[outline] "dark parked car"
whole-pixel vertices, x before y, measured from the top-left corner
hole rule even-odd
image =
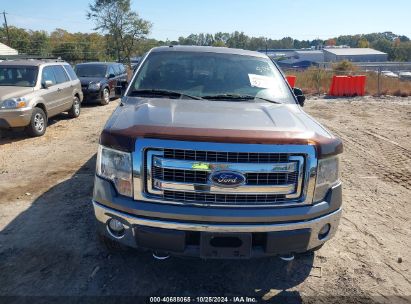
[[[82,89],[84,94],[84,98],[86,102],[95,101],[100,102],[101,105],[105,105],[109,103],[111,97],[119,97],[121,94],[121,90],[126,86],[128,77],[126,69],[124,65],[120,63],[100,62],[93,62],[89,63],[83,63],[75,65],[75,70],[81,82]]]

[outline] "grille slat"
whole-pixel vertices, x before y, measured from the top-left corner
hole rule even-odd
[[[198,193],[194,193],[178,191],[171,191],[165,190],[163,196],[164,200],[173,201],[196,202],[200,202],[208,204],[237,205],[247,204],[254,203],[272,203],[285,202],[285,195],[269,195],[263,194],[259,195],[249,194],[246,195],[242,194],[218,194]]]
[[[164,157],[169,159],[192,160],[198,161],[217,162],[258,163],[273,163],[284,162],[288,160],[290,154],[286,153],[257,153],[235,152],[224,152],[206,151],[184,150],[168,149],[164,149]]]
[[[207,184],[208,182],[209,173],[205,171],[197,171],[185,170],[169,169],[153,166],[153,177],[160,180],[167,181],[190,183],[201,184]],[[294,172],[292,173],[248,173],[244,174],[246,178],[246,185],[276,185],[291,184],[296,182],[298,177],[298,172]]]

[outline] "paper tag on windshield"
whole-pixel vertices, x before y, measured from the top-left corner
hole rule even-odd
[[[272,88],[275,86],[275,82],[274,78],[260,75],[252,74],[248,74],[251,86],[254,87],[262,88],[269,89],[267,88]]]

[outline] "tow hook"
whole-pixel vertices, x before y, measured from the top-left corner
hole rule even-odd
[[[156,252],[156,251],[152,253],[153,258],[157,260],[165,260],[169,258],[170,257],[167,253],[161,252]]]
[[[281,260],[289,262],[294,260],[295,256],[293,254],[290,254],[286,255],[280,255],[279,257]]]

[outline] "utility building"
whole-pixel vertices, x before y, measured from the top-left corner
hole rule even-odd
[[[388,54],[369,48],[326,48],[322,51],[324,51],[324,56],[325,62],[337,62],[345,60],[353,62],[384,62],[388,60]]]
[[[18,55],[18,51],[2,43],[0,43],[0,56],[17,55]]]

